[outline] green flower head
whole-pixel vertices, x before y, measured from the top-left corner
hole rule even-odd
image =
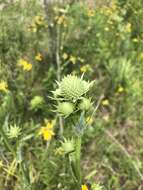
[[[18,138],[19,135],[21,135],[21,130],[16,124],[13,126],[11,125],[7,133],[8,138],[13,139],[14,138]]]
[[[73,75],[66,75],[68,76],[64,77],[60,83],[58,83],[59,88],[55,91],[53,92],[55,96],[60,96],[64,98],[62,99],[73,101],[75,101],[79,99],[90,90],[91,86],[92,86],[94,81],[92,82],[88,82],[84,80],[83,81],[83,77],[79,78],[77,76]]]
[[[58,113],[62,114],[61,115],[66,117],[73,113],[74,109],[74,104],[70,102],[62,102],[58,104],[57,109]]]

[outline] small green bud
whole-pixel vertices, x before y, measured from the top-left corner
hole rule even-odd
[[[64,141],[62,143],[62,148],[65,154],[69,153],[74,151],[74,143],[73,139],[69,140],[71,139],[64,139]]]
[[[72,112],[73,114],[74,108],[74,104],[69,102],[61,102],[63,103],[59,103],[57,107],[57,111],[64,116],[69,116]]]
[[[44,101],[43,97],[40,96],[36,96],[31,100],[30,105],[30,109],[33,110],[37,110],[41,108],[42,108]]]
[[[86,111],[90,109],[92,105],[91,100],[86,98],[83,98],[79,104],[79,109],[82,110]]]

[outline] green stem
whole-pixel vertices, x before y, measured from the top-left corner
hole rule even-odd
[[[77,181],[77,190],[81,190],[82,181],[81,170],[81,144],[82,140],[81,136],[77,136],[75,142],[75,166]]]

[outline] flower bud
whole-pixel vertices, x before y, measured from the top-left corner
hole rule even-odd
[[[65,154],[69,153],[74,151],[74,143],[73,139],[69,140],[71,139],[64,139],[64,141],[62,143],[62,148]]]
[[[64,116],[67,116],[71,114],[72,112],[73,114],[74,108],[74,104],[70,102],[61,102],[63,103],[59,103],[57,107],[57,111]]]
[[[85,111],[89,110],[90,109],[92,104],[90,100],[91,99],[83,98],[79,104],[79,109]]]

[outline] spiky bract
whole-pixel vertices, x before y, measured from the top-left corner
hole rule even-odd
[[[76,76],[72,75],[68,75],[62,79],[61,83],[59,83],[59,88],[58,92],[60,92],[60,94],[64,99],[69,100],[75,100],[75,101],[77,100],[87,92],[88,92],[93,83],[94,82],[89,83],[82,79],[82,78],[83,77],[79,78]],[[57,92],[57,91],[58,90],[54,91]]]

